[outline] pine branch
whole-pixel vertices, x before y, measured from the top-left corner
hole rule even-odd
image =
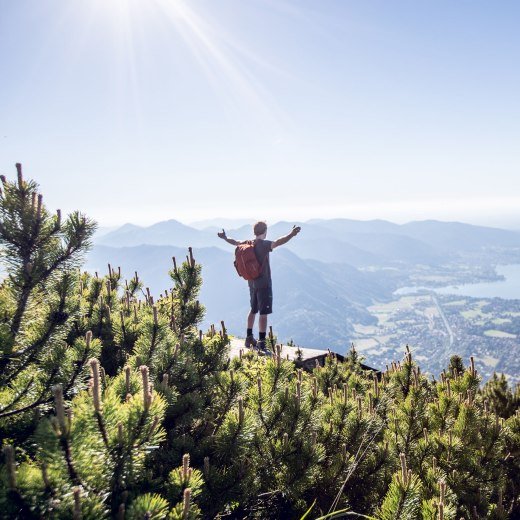
[[[26,386],[20,390],[14,398],[13,401],[4,407],[0,409],[0,416],[1,418],[1,414],[9,410],[25,396],[32,385],[34,381],[34,377],[31,377],[28,382]]]
[[[51,373],[50,377],[44,385],[44,389],[40,394],[38,398],[31,403],[21,408],[5,412],[0,414],[0,419],[10,417],[33,409],[38,406],[50,403],[54,399],[51,397],[45,398],[46,395],[48,395],[48,387],[52,382],[58,370],[57,366]]]

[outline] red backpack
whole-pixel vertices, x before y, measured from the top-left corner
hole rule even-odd
[[[247,280],[253,280],[257,278],[261,275],[263,268],[263,264],[260,264],[256,256],[254,245],[254,241],[246,241],[237,246],[235,250],[235,259],[234,264],[237,271],[240,276]]]

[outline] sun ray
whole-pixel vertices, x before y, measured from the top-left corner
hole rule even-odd
[[[254,52],[236,36],[231,34],[209,11],[196,8],[193,3],[185,0],[91,0],[79,4],[81,8],[76,11],[76,17],[81,17],[84,33],[91,36],[93,31],[101,30],[112,48],[106,48],[107,60],[113,60],[113,77],[115,123],[123,126],[128,117],[124,110],[126,98],[130,103],[133,118],[136,122],[136,131],[140,131],[144,116],[142,93],[142,61],[138,58],[142,51],[162,29],[165,37],[165,45],[176,51],[179,44],[183,43],[224,109],[224,115],[231,118],[247,116],[257,128],[262,128],[265,134],[271,136],[274,144],[287,141],[289,136],[297,134],[296,126],[286,111],[281,107],[262,78],[275,76],[281,81],[290,81],[296,84],[298,80],[270,60]],[[85,36],[71,43],[72,62],[78,63],[86,45]]]
[[[244,62],[260,64],[265,68],[277,70],[279,74],[284,74],[271,64],[260,58],[232,39],[223,30],[218,30],[215,23],[208,20],[197,12],[184,0],[154,0],[169,19],[188,46],[207,75],[210,81],[216,88],[224,86],[228,93],[227,98],[232,100],[234,96],[229,96],[229,89],[236,93],[240,99],[256,112],[257,116],[269,122],[276,127],[280,128],[290,125],[290,119],[276,104],[258,78]]]

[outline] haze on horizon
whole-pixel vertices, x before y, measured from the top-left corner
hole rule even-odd
[[[0,84],[0,173],[14,177],[14,162],[23,162],[25,174],[39,181],[49,208],[81,209],[105,226],[130,222],[143,225],[173,218],[187,223],[216,217],[285,220],[344,217],[364,220],[382,218],[396,222],[427,219],[452,220],[520,229],[520,68],[519,4],[511,0],[496,4],[484,1],[419,3],[406,1],[260,0],[79,0],[75,3],[58,0],[0,0],[0,57],[3,75]]]

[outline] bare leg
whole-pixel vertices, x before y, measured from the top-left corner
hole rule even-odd
[[[257,315],[251,312],[250,312],[247,318],[247,327],[248,329],[252,329],[254,325],[256,316]]]
[[[252,330],[255,322],[256,314],[252,312],[250,312],[247,318],[247,322],[248,334],[246,338],[245,343],[246,348],[250,348],[255,347],[257,343],[252,334],[253,333],[249,334],[249,330],[253,331]]]
[[[264,333],[266,333],[267,329],[268,314],[261,314],[259,318],[259,332]]]

